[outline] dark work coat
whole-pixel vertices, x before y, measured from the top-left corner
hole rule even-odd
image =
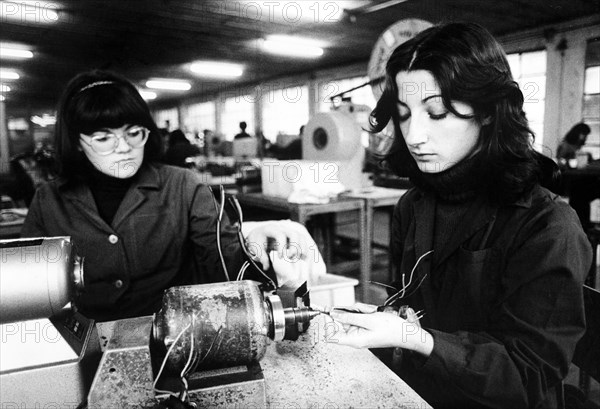
[[[576,343],[584,332],[585,324],[582,294],[582,284],[591,264],[591,249],[574,211],[546,189],[536,186],[529,194],[511,205],[497,207],[480,198],[470,204],[466,215],[443,247],[434,249],[435,257],[425,256],[415,272],[414,282],[425,279],[417,291],[401,302],[426,313],[420,324],[434,336],[434,347],[428,359],[406,352],[400,366],[395,368],[403,379],[435,407],[463,408],[472,407],[516,408],[556,407],[560,400],[561,380],[566,376]],[[407,279],[417,259],[432,248],[434,227],[435,197],[413,189],[403,196],[396,207],[393,222],[392,241],[393,261],[397,267],[397,279],[404,273]],[[441,285],[432,285],[432,276]]]
[[[60,178],[39,188],[34,197],[22,231],[22,237],[57,236],[71,236],[78,255],[84,257],[85,290],[75,302],[85,316],[101,321],[151,314],[160,307],[163,290],[174,285],[225,281],[216,245],[216,229],[217,215],[212,193],[192,171],[164,165],[144,165],[127,192],[111,224],[107,224],[100,216],[89,188],[82,184],[73,186]],[[221,234],[225,257],[230,273],[236,275],[243,261],[236,230],[224,217]]]

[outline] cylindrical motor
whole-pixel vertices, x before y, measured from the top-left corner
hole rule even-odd
[[[153,338],[161,360],[167,355],[166,368],[171,371],[206,369],[222,368],[249,364],[260,359],[264,356],[269,338],[276,340],[283,339],[286,326],[309,321],[317,314],[305,308],[283,308],[277,295],[268,296],[266,301],[256,282],[250,281],[234,281],[201,285],[174,287],[165,291],[161,310],[154,317]]]
[[[83,260],[74,253],[73,246],[69,237],[51,237],[44,238],[5,240],[0,241],[0,323],[6,323],[25,320],[51,317],[60,311],[73,297],[76,290],[83,288]]]

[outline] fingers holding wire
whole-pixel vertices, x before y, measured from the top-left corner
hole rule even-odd
[[[269,223],[251,231],[246,239],[246,246],[250,254],[254,260],[261,263],[265,271],[270,267],[269,253],[272,251],[276,251],[278,257],[282,258],[286,257],[286,249],[288,246],[288,232],[287,232],[275,223]]]

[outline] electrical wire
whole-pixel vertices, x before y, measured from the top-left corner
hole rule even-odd
[[[277,287],[276,283],[264,272],[262,268],[257,265],[249,251],[246,245],[242,230],[243,218],[243,213],[239,202],[235,196],[229,198],[230,203],[236,212],[238,216],[238,239],[242,250],[250,263],[254,268],[258,272],[267,280],[268,280],[273,289],[276,289]]]
[[[242,230],[243,220],[243,212],[236,196],[229,197],[229,202],[238,216],[237,230],[238,240],[242,251],[252,267],[268,281],[272,289],[278,288],[276,284],[263,270],[254,260],[246,245]],[[213,202],[215,207],[215,211],[218,212],[216,234],[217,244],[217,248],[222,267],[227,281],[231,280],[223,255],[221,239],[221,224],[224,212],[225,204],[225,194],[223,186],[220,184],[220,205],[218,206],[215,199]],[[238,273],[237,280],[242,279],[248,267],[245,262]],[[209,185],[209,190],[214,194],[212,189]]]
[[[428,255],[434,252],[434,250],[430,250],[419,257],[411,271],[409,278],[408,283],[405,283],[405,273],[402,274],[402,288],[397,292],[391,296],[384,302],[384,306],[390,305],[394,302],[406,296],[406,291],[410,286],[412,282],[414,273],[416,270],[420,262]],[[418,289],[426,277],[427,275],[426,273],[421,279],[415,289],[413,289],[409,295],[413,293]]]
[[[245,261],[240,270],[237,277],[237,281],[239,281],[243,280],[243,275],[244,277],[245,272],[250,264],[248,261]]]
[[[220,191],[220,206],[217,208],[216,200],[212,200],[218,215],[216,225],[216,234],[217,248],[220,260],[226,280],[226,281],[230,281],[229,273],[225,262],[224,257],[222,250],[221,235],[221,224],[223,216],[225,204],[225,197],[223,185],[219,185]],[[214,198],[214,193],[211,187],[209,185],[209,189],[213,194]]]
[[[172,391],[168,391],[157,389],[156,386],[159,380],[167,361],[175,346],[181,337],[185,332],[185,331],[191,327],[191,323],[184,327],[177,336],[172,344],[169,348],[163,360],[157,375],[153,384],[153,387],[156,392],[162,393],[166,393],[172,395]]]
[[[190,338],[191,338],[190,342],[191,344],[190,349],[190,353],[187,361],[186,364],[182,370],[180,374],[180,378],[184,378],[187,374],[194,352],[194,348],[195,340],[194,342],[195,328],[194,323],[195,319],[195,315],[191,315],[191,333]]]

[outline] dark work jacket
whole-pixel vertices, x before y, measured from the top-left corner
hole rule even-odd
[[[434,348],[428,359],[406,352],[400,366],[395,368],[403,379],[435,408],[493,407],[498,408],[548,408],[560,406],[561,380],[566,376],[576,343],[583,334],[585,326],[582,292],[582,284],[591,264],[591,248],[574,211],[546,189],[536,185],[531,192],[513,204],[499,207],[480,199],[469,205],[466,216],[443,247],[434,249],[435,257],[424,257],[415,272],[414,282],[424,281],[416,291],[400,303],[410,305],[415,311],[425,310],[421,325],[434,336]],[[417,259],[432,248],[436,200],[433,195],[413,189],[402,197],[395,209],[392,234],[392,256],[400,278],[403,272],[407,279]],[[440,284],[434,287],[431,276]]]
[[[71,236],[78,255],[84,257],[84,270],[85,290],[75,302],[83,314],[100,321],[152,314],[160,307],[163,290],[175,285],[225,281],[216,245],[216,228],[217,216],[213,195],[192,171],[164,165],[144,165],[134,179],[110,225],[101,218],[90,190],[83,184],[72,185],[60,178],[39,188],[34,197],[22,231],[22,237],[57,236]],[[236,229],[229,224],[225,215],[221,232],[224,253],[230,274],[236,274],[243,262]]]

